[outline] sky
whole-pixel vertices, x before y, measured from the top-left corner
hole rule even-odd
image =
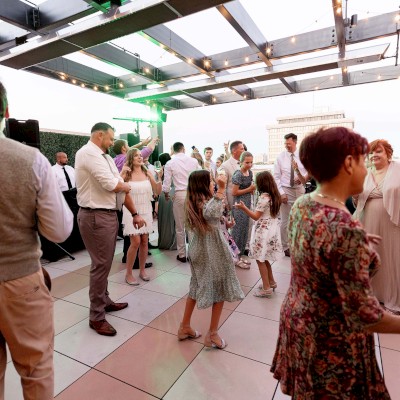
[[[400,79],[383,82],[276,97],[174,111],[169,111],[167,121],[163,126],[164,152],[176,141],[182,141],[188,150],[193,145],[201,149],[207,146],[213,147],[215,156],[223,151],[223,143],[229,140],[243,140],[253,154],[266,153],[268,142],[266,126],[276,123],[276,118],[284,116],[307,114],[324,111],[343,111],[348,118],[354,119],[356,131],[371,141],[378,138],[385,138],[394,146],[395,156],[400,157],[400,118],[398,97],[400,92]],[[88,134],[92,126],[99,121],[107,122],[116,127],[116,135],[134,131],[135,125],[131,122],[113,120],[113,117],[145,117],[149,115],[147,107],[125,101],[114,97],[24,72],[0,66],[0,79],[7,87],[11,117],[18,119],[37,119],[42,130],[46,128]],[[272,8],[258,0],[241,0],[247,10],[262,30],[265,37],[272,39],[288,36],[332,25],[333,18],[330,1],[308,0],[306,10],[301,3],[290,0],[277,4]],[[242,45],[238,41],[238,35],[232,29],[217,35],[210,29],[204,30],[204,21],[195,14],[167,24],[172,29],[206,54],[212,54]],[[374,15],[395,10],[399,8],[397,0],[385,0],[378,3],[372,0],[348,0],[349,16],[357,12],[359,19]],[[211,26],[222,26],[219,13],[215,9],[206,11]],[[161,55],[156,59],[146,60],[159,67],[168,62],[167,57]],[[146,124],[140,124],[140,134],[142,138],[149,136],[150,131]],[[284,24],[281,19],[283,6],[291,6],[291,13],[285,13]],[[392,37],[389,55],[394,55],[393,43],[397,39]],[[265,12],[260,12],[260,7],[266,7]],[[389,59],[390,64],[394,66],[394,59]],[[265,15],[269,16],[267,25],[265,21]],[[196,34],[202,28],[202,35]]]

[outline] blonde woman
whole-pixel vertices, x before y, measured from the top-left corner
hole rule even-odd
[[[125,280],[127,284],[136,286],[140,284],[134,277],[132,273],[132,266],[135,260],[138,249],[139,251],[139,277],[144,281],[150,281],[149,277],[145,272],[145,263],[148,252],[148,236],[152,229],[152,207],[151,203],[153,194],[159,195],[161,192],[161,182],[162,170],[157,175],[156,180],[152,173],[145,168],[140,150],[134,148],[128,151],[125,164],[122,169],[121,174],[125,182],[129,183],[131,187],[130,193],[135,203],[137,211],[146,222],[146,225],[138,229],[132,222],[132,216],[128,210],[124,206],[123,211],[123,217],[122,222],[124,226],[124,235],[130,237],[130,246],[127,253],[126,272]]]

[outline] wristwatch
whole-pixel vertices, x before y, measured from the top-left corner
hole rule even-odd
[[[140,214],[137,213],[139,212],[134,212],[136,213],[132,213],[131,216],[134,217]]]

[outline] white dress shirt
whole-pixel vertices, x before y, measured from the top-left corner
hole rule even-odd
[[[282,187],[291,187],[290,183],[291,165],[291,153],[287,151],[283,151],[278,157],[275,162],[274,167],[274,178],[279,190],[280,195],[286,194]],[[302,176],[306,176],[307,172],[299,158],[299,152],[297,149],[293,154],[299,170]],[[296,172],[294,172],[294,179],[298,178]],[[302,185],[301,183],[293,186],[298,187]]]
[[[78,206],[96,209],[100,208],[117,210],[117,194],[113,192],[118,183],[123,181],[113,160],[109,155],[103,153],[101,149],[91,141],[86,144],[76,153],[75,162],[75,166]]]
[[[69,236],[73,227],[73,215],[62,194],[58,186],[57,180],[49,162],[40,152],[38,152],[32,166],[34,179],[33,183],[37,193],[37,211],[38,229],[41,234],[49,240],[53,242],[60,243],[66,240]]]
[[[63,166],[57,163],[51,167],[54,171],[56,175],[59,187],[60,187],[61,191],[65,191],[69,190],[68,184],[65,175],[63,168],[65,168],[66,173],[67,172],[71,182],[72,188],[76,187],[75,176],[75,172],[74,168],[68,165]]]
[[[162,188],[162,192],[169,193],[171,186],[172,178],[174,183],[175,191],[187,190],[188,180],[190,173],[195,170],[199,169],[198,161],[194,158],[190,157],[183,153],[178,153],[173,156],[173,158],[166,163],[164,169],[164,179]]]
[[[239,170],[240,168],[240,161],[232,157],[231,156],[228,160],[223,163],[222,164],[220,168],[224,170],[227,178],[226,189],[227,200],[230,207],[234,206],[233,205],[233,201],[232,188],[233,188],[232,181],[232,177],[235,171]]]

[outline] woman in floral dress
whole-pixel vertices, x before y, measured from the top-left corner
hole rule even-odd
[[[281,308],[279,337],[271,369],[275,378],[280,380],[282,392],[300,400],[326,399],[333,400],[367,400],[390,399],[376,360],[373,332],[400,333],[400,318],[384,311],[373,294],[369,277],[381,266],[374,247],[379,238],[367,234],[360,223],[353,220],[344,203],[349,196],[360,193],[363,189],[363,182],[366,175],[365,156],[368,152],[368,143],[365,138],[343,127],[327,129],[323,128],[303,140],[300,150],[300,160],[318,183],[317,191],[298,198],[291,211],[289,225],[289,240],[292,270],[290,286]]]
[[[251,197],[255,190],[255,185],[253,182],[253,174],[251,170],[253,163],[253,157],[250,152],[244,151],[240,157],[240,169],[234,172],[232,179],[232,191],[234,204],[242,201],[249,209],[251,206]],[[232,236],[240,251],[240,256],[243,256],[245,251],[248,238],[249,226],[249,216],[242,210],[235,208],[232,211],[235,222],[235,225],[232,230]],[[246,258],[241,258],[239,262],[235,265],[241,268],[248,269],[250,263]]]

